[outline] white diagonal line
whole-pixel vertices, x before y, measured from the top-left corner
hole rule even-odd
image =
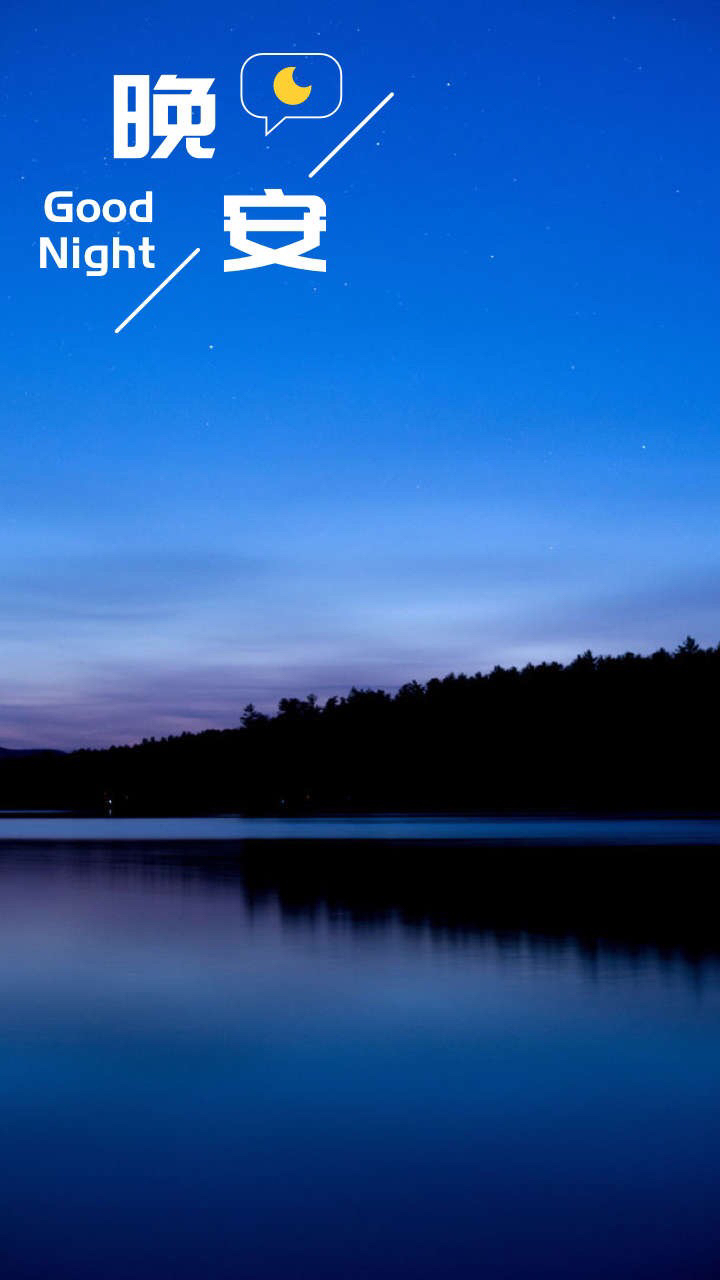
[[[200,252],[200,247],[197,247],[133,310],[113,331],[117,334],[151,301],[155,298],[160,291],[185,267],[189,264],[192,259]]]
[[[347,144],[394,96],[394,91],[391,91],[374,109],[369,112],[364,119],[360,121],[350,133],[348,133],[324,159],[310,171],[307,178],[312,178]]]

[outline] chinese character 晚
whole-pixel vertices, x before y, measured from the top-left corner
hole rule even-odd
[[[215,95],[209,92],[214,78],[181,78],[173,74],[163,74],[157,79],[152,94],[152,113],[149,75],[114,75],[114,158],[145,158],[150,151],[151,123],[153,136],[163,138],[150,158],[166,159],[183,140],[189,155],[195,158],[212,158],[215,148],[204,146],[200,140],[212,133],[215,127]]]

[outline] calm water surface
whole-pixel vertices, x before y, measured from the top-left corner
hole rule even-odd
[[[626,818],[425,816],[419,818],[402,814],[373,816],[273,818],[247,818],[238,816],[183,818],[84,818],[60,814],[45,816],[34,813],[7,814],[0,811],[0,841],[13,840],[201,841],[319,839],[331,840],[356,839],[466,840],[483,841],[512,840],[577,844],[720,844],[720,818]]]
[[[720,963],[711,954],[690,959],[653,949],[404,923],[397,912],[374,915],[313,903],[294,908],[271,890],[251,891],[240,869],[163,849],[79,845],[77,819],[17,819],[0,851],[0,1142],[3,1186],[0,1208],[0,1274],[10,1280],[234,1280],[438,1277],[707,1280],[720,1275]],[[76,822],[66,843],[21,844],[14,826]]]

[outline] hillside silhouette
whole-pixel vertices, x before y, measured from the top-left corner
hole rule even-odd
[[[284,813],[331,811],[641,811],[714,812],[719,810],[717,715],[720,690],[720,647],[702,649],[690,636],[673,651],[598,657],[588,651],[566,665],[554,662],[495,669],[487,674],[457,675],[406,684],[393,695],[381,690],[355,688],[322,704],[313,696],[283,699],[272,717],[246,706],[237,728],[145,740],[135,746],[0,758],[0,809],[53,808],[132,814],[225,812]]]

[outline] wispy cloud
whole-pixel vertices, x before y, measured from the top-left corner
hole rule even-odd
[[[0,581],[0,627],[6,657],[0,679],[0,743],[7,745],[99,745],[235,723],[248,700],[272,710],[280,697],[315,692],[322,698],[344,692],[353,684],[393,689],[406,680],[555,658],[565,661],[587,647],[603,652],[673,645],[690,629],[705,644],[720,640],[720,574],[711,571],[640,578],[635,589],[614,590],[608,574],[589,581],[578,559],[481,553],[421,560],[411,553],[347,563],[305,556],[284,560],[195,551],[184,554],[91,554],[61,558],[4,572]]]

